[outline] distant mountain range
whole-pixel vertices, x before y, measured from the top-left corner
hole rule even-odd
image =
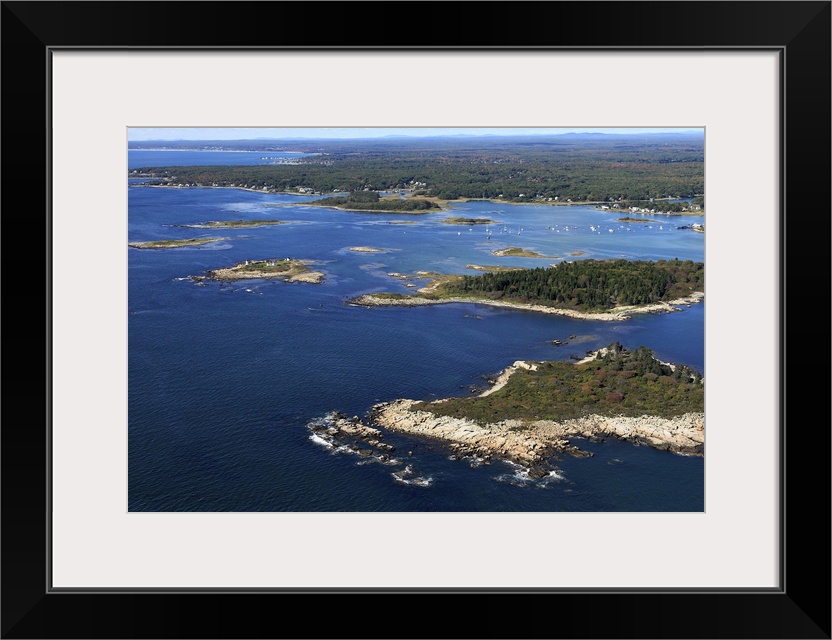
[[[509,136],[496,134],[472,134],[458,133],[445,136],[417,136],[395,135],[369,138],[285,139],[260,138],[236,140],[150,140],[129,142],[129,149],[214,150],[275,151],[300,150],[353,147],[379,147],[391,144],[407,144],[439,146],[446,144],[475,146],[485,144],[489,146],[498,144],[518,145],[573,144],[583,142],[598,143],[649,140],[652,144],[683,140],[696,140],[704,142],[704,131],[695,129],[676,132],[638,133],[571,132],[562,134]]]

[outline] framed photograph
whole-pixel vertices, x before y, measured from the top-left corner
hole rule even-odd
[[[290,633],[269,613],[309,597],[334,621],[308,629],[307,637],[376,637],[351,621],[356,603],[380,594],[453,612],[459,596],[486,599],[519,616],[536,603],[571,615],[524,628],[482,620],[470,623],[474,636],[537,637],[829,637],[829,431],[815,428],[799,409],[816,405],[817,350],[795,340],[818,335],[804,309],[817,255],[827,259],[829,243],[830,2],[485,3],[449,36],[423,34],[428,5],[402,5],[400,45],[366,31],[368,6],[337,2],[312,22],[300,3],[3,3],[7,314],[6,398],[21,406],[3,428],[3,637],[278,637]],[[610,427],[541,436],[540,411],[541,388],[615,417],[630,443],[621,444]],[[649,270],[655,290],[641,291],[632,272],[608,291],[555,287],[564,270],[614,268],[619,262]],[[432,412],[431,425],[504,425],[500,450],[464,435],[424,441],[409,420],[415,409]],[[540,322],[539,307],[577,314],[603,313],[601,298],[613,311],[652,304],[676,313],[619,322]],[[670,399],[692,428],[632,424],[646,407],[665,412]],[[592,376],[567,389],[564,381],[582,357],[599,362]],[[434,638],[446,633],[418,615],[407,634]],[[560,27],[537,34],[532,13],[556,11]],[[8,239],[29,238],[33,219],[43,255]],[[12,198],[23,184],[33,196],[25,206]],[[545,165],[555,153],[562,159],[557,176]],[[284,182],[260,172],[279,164]],[[794,508],[808,494],[817,511]]]

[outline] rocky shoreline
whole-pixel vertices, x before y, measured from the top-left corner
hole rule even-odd
[[[482,304],[497,307],[507,308],[566,316],[571,318],[604,321],[619,321],[629,319],[633,314],[650,313],[669,313],[680,311],[680,306],[689,306],[701,302],[704,298],[704,292],[694,292],[689,296],[673,300],[669,302],[662,302],[639,307],[631,306],[614,308],[608,312],[600,313],[592,313],[533,304],[527,304],[485,299],[457,297],[443,298],[428,298],[417,295],[409,295],[391,298],[370,294],[362,295],[350,300],[349,304],[371,307],[380,306],[418,306],[459,303]]]
[[[545,477],[554,470],[554,459],[565,454],[581,457],[593,456],[571,443],[570,438],[583,438],[593,441],[614,437],[637,444],[682,454],[700,456],[704,454],[704,413],[688,413],[671,419],[645,415],[637,417],[591,415],[559,422],[544,420],[529,421],[513,419],[482,425],[467,419],[437,415],[427,410],[413,410],[415,400],[401,399],[375,405],[370,412],[371,423],[386,430],[420,436],[446,443],[456,458],[474,456],[487,460],[497,459],[512,462],[528,468],[530,477]]]

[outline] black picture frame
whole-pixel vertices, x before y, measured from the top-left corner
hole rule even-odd
[[[829,294],[823,290],[810,300],[802,292],[828,276],[830,244],[830,2],[484,2],[480,3],[120,2],[2,2],[2,121],[4,265],[4,421],[2,432],[2,638],[490,637],[651,638],[830,638],[830,433],[823,382],[828,382],[827,350],[816,348],[817,336],[828,336]],[[135,47],[178,49],[242,48],[487,49],[563,48],[737,50],[778,50],[784,82],[781,98],[781,344],[760,347],[779,350],[781,373],[781,532],[780,587],[770,590],[595,591],[491,590],[320,590],[272,592],[214,590],[55,593],[49,586],[50,277],[49,102],[50,52],[62,48],[103,50]],[[389,20],[418,11],[420,21],[395,33],[372,26],[372,19]],[[541,28],[540,16],[551,14],[568,27]],[[302,603],[321,613],[315,620],[293,615]],[[275,24],[303,24],[312,8],[316,17],[302,28],[276,28]],[[441,626],[447,618],[460,623],[452,629]],[[812,221],[812,232],[803,231],[806,218]]]

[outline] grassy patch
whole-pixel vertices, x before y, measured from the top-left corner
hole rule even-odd
[[[385,292],[383,293],[377,293],[371,294],[373,298],[379,299],[390,300],[399,300],[412,298],[416,297],[410,294],[394,293]]]

